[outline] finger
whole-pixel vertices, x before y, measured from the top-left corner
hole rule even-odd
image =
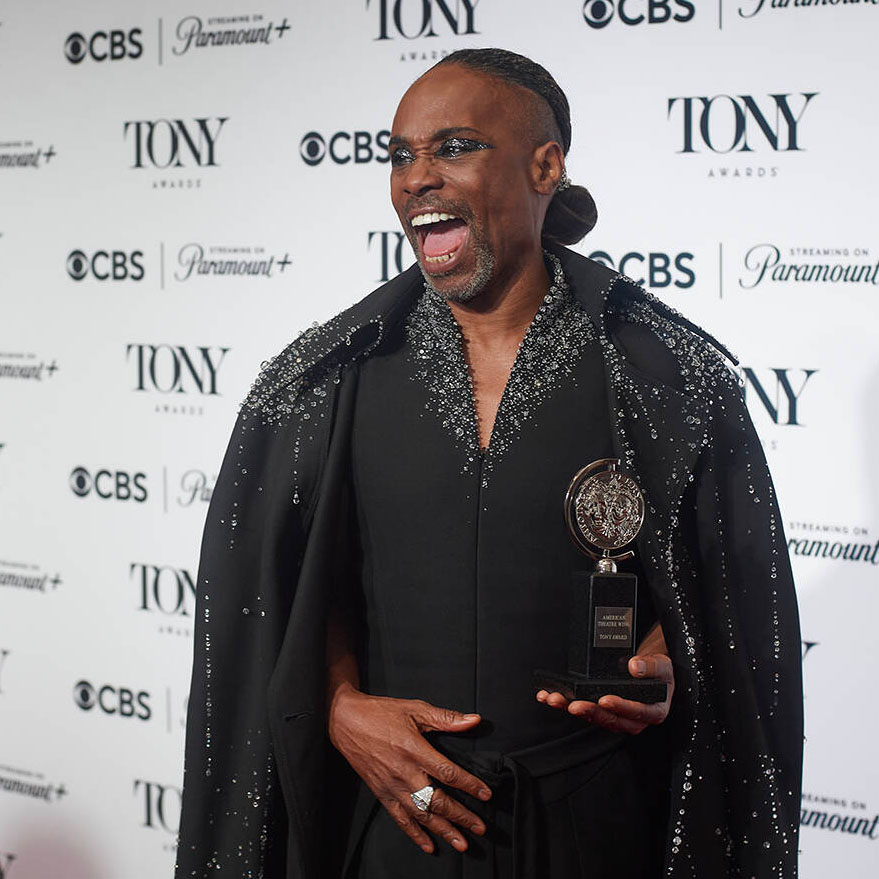
[[[578,700],[571,703],[568,710],[572,714],[582,717],[589,722],[614,732],[621,732],[631,734],[637,734],[643,731],[646,724],[616,714],[592,702]]]
[[[556,708],[567,708],[569,701],[563,694],[556,692],[552,692],[547,695],[545,703],[551,707]]]
[[[576,700],[570,702],[567,707],[568,712],[572,714],[585,717],[589,720],[596,709],[596,703],[584,700]]]
[[[482,801],[486,801],[491,798],[491,791],[487,784],[448,759],[423,740],[423,749],[417,756],[420,766],[426,773],[439,781],[442,785],[459,789]]]
[[[433,842],[429,836],[411,814],[395,799],[382,798],[381,803],[394,821],[406,835],[426,853],[432,853],[434,849]]]
[[[477,835],[482,835],[487,831],[484,822],[476,815],[465,807],[456,799],[440,789],[436,789],[431,802],[431,813],[445,818],[454,824],[470,831]]]
[[[643,723],[652,724],[662,723],[668,715],[668,711],[670,703],[668,697],[662,702],[637,702],[631,699],[624,699],[619,696],[602,696],[598,701],[599,705],[620,716]]]
[[[480,715],[474,713],[466,714],[451,709],[435,706],[422,700],[412,700],[410,711],[421,732],[438,731],[463,731],[478,725],[481,721]]]
[[[535,694],[535,698],[540,702],[546,704],[550,704],[554,707],[557,707],[560,700],[566,704],[568,700],[565,696],[557,692],[551,693],[545,689],[541,689]]]
[[[455,827],[445,818],[433,812],[421,812],[417,810],[414,816],[416,821],[436,835],[442,838],[453,848],[459,852],[467,851],[468,843],[462,831]]]
[[[608,695],[601,698],[598,703],[601,708],[609,710],[617,716],[623,718],[647,725],[656,725],[663,722],[667,716],[669,707],[668,702],[648,704],[624,699],[618,696]]]
[[[629,672],[632,676],[638,678],[651,678],[670,683],[674,680],[672,663],[669,657],[663,654],[646,654],[633,656],[628,663]]]

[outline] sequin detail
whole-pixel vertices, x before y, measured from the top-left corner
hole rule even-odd
[[[300,464],[303,448],[314,444],[318,433],[316,422],[327,417],[333,396],[331,386],[339,384],[343,366],[356,359],[368,356],[382,341],[384,325],[380,314],[365,323],[352,322],[350,308],[323,324],[314,323],[276,357],[262,364],[260,371],[241,407],[241,428],[246,429],[248,418],[255,417],[262,426],[280,426],[293,421],[292,474],[291,500],[294,505],[300,504],[304,494]],[[232,537],[230,547],[235,543]]]
[[[242,411],[250,410],[259,415],[264,422],[279,423],[302,412],[297,406],[304,394],[312,393],[342,366],[355,358],[366,357],[382,341],[383,323],[380,315],[362,324],[352,323],[349,309],[323,324],[314,323],[279,354],[262,365],[259,373],[242,405]]]
[[[605,361],[616,451],[644,491],[648,512],[639,546],[676,659],[676,700],[687,731],[675,747],[665,876],[701,879],[708,875],[791,879],[795,875],[799,811],[799,778],[795,776],[797,745],[779,724],[802,709],[797,696],[800,645],[782,525],[760,446],[743,404],[737,380],[713,340],[623,276],[610,276],[591,324],[579,301],[565,294],[543,304],[520,349],[498,413],[488,457],[498,460],[552,387],[571,368],[574,349],[596,339]],[[350,311],[305,333],[263,369],[245,403],[223,475],[227,507],[211,512],[215,549],[201,578],[195,655],[202,671],[190,705],[191,731],[204,747],[187,765],[187,784],[208,797],[190,800],[190,831],[178,850],[188,878],[230,874],[254,878],[277,872],[267,840],[284,839],[288,830],[266,717],[260,669],[233,711],[221,704],[230,691],[218,683],[243,662],[277,653],[285,629],[289,583],[228,575],[245,541],[251,554],[265,531],[261,501],[277,485],[295,501],[316,496],[316,480],[300,487],[300,468],[311,475],[321,467],[317,446],[329,437],[335,386],[359,357],[367,356],[382,339],[384,319],[375,309],[359,321]],[[434,410],[470,456],[479,454],[475,409],[460,336],[440,335],[457,324],[446,306],[446,322],[423,321],[432,350],[440,357],[455,351],[459,379],[445,411]],[[640,331],[673,364],[674,380],[665,384],[651,364],[638,367],[618,345],[622,328]],[[279,447],[291,454],[293,472],[261,472],[257,451]],[[699,541],[694,541],[696,503],[718,514]],[[569,327],[571,348],[553,367],[559,328]],[[301,559],[306,537],[295,533],[290,549]],[[423,296],[412,313],[411,329],[418,334],[415,316],[426,304]],[[400,292],[415,303],[415,287]]]
[[[414,379],[423,383],[428,392],[427,410],[436,416],[465,455],[462,474],[475,472],[481,459],[483,487],[488,487],[493,467],[502,459],[527,422],[537,416],[540,405],[560,382],[571,373],[586,346],[595,342],[596,334],[589,316],[572,294],[558,258],[546,252],[552,271],[551,285],[518,347],[513,366],[498,408],[489,444],[486,450],[480,449],[475,399],[470,371],[464,353],[464,339],[448,303],[434,291],[426,288],[406,323]]]
[[[627,278],[619,276],[605,294],[605,319],[598,332],[609,374],[619,450],[625,466],[645,490],[652,533],[648,542],[651,568],[665,572],[689,667],[677,687],[686,691],[690,709],[690,737],[684,752],[686,761],[673,780],[672,815],[675,819],[667,852],[666,875],[701,879],[692,848],[704,844],[696,828],[707,819],[708,804],[719,789],[729,798],[747,804],[748,825],[742,825],[740,816],[713,814],[724,857],[749,876],[754,872],[780,879],[795,875],[799,811],[797,778],[783,778],[773,756],[759,750],[759,741],[744,743],[734,724],[720,709],[731,700],[750,719],[768,727],[776,714],[781,685],[794,694],[798,680],[780,680],[779,667],[795,668],[799,640],[782,638],[775,581],[786,550],[771,482],[766,478],[765,460],[741,398],[738,378],[721,355],[722,347]],[[607,329],[615,322],[639,326],[664,343],[674,361],[682,387],[679,391],[631,370]],[[707,620],[702,605],[705,560],[689,556],[699,482],[711,487],[710,495],[699,500],[718,512],[712,543],[715,606]],[[741,572],[750,566],[740,543],[744,502],[748,504],[748,531],[765,535],[769,545],[768,569],[750,569],[748,583]],[[743,644],[742,601],[758,601],[768,610],[759,636],[752,630],[747,633],[751,644]],[[721,696],[720,686],[729,687],[731,665],[748,678],[748,686],[733,687]],[[723,650],[731,654],[745,647],[749,662],[718,656]],[[762,830],[763,838],[752,840],[745,831],[749,825]],[[754,639],[770,648],[754,651]]]

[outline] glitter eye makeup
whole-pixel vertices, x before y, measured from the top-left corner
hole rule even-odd
[[[464,137],[451,137],[443,140],[436,150],[435,155],[444,159],[455,158],[472,153],[490,149],[494,149],[493,145],[486,142]],[[414,161],[415,157],[411,148],[403,142],[396,145],[392,145],[390,151],[390,160],[392,167],[401,167]]]
[[[442,158],[453,158],[460,155],[494,148],[488,143],[466,138],[454,137],[446,140],[441,144],[437,151],[436,155]]]
[[[392,167],[400,167],[409,162],[414,158],[411,150],[405,147],[396,147],[391,150],[390,156],[390,160]]]

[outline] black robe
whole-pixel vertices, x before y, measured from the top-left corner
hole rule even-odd
[[[604,358],[614,451],[645,492],[648,513],[636,544],[675,668],[676,692],[668,721],[674,749],[665,871],[673,877],[794,877],[796,870],[802,747],[802,706],[800,640],[796,602],[782,525],[765,460],[722,347],[625,277],[564,248],[558,250],[568,281],[595,324]],[[300,879],[331,875],[351,774],[326,739],[326,614],[343,572],[339,568],[347,464],[359,362],[378,344],[385,329],[406,317],[421,292],[421,274],[415,266],[326,324],[307,331],[264,368],[242,408],[211,503],[202,546],[177,877],[237,876]]]

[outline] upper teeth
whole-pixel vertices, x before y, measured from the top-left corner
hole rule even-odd
[[[432,212],[434,213],[423,213],[412,218],[411,223],[413,227],[450,220],[458,219],[455,215],[444,213]]]

